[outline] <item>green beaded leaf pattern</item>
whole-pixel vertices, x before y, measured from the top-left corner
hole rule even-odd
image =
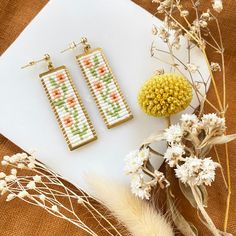
[[[123,99],[117,84],[115,82],[113,75],[108,66],[101,51],[99,49],[80,57],[78,57],[78,61],[90,87],[97,103],[99,105],[101,113],[105,118],[108,124],[108,125],[112,125],[120,121],[128,118],[132,116]]]
[[[47,91],[52,106],[56,112],[58,120],[72,147],[74,146],[78,146],[82,143],[89,140],[94,138],[94,134],[90,127],[89,122],[82,108],[79,100],[67,75],[66,69],[62,69],[55,72],[46,75],[42,77],[42,81]]]

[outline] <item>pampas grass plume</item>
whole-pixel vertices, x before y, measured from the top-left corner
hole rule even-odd
[[[126,186],[120,184],[113,181],[109,181],[104,178],[99,178],[96,176],[91,177],[91,175],[87,177],[89,185],[93,190],[92,194],[106,206],[113,214],[119,220],[124,224],[133,236],[174,236],[174,232],[170,223],[164,216],[157,212],[152,205],[134,196]]]

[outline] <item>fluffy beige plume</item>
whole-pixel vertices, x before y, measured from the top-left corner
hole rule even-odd
[[[142,200],[137,198],[132,194],[128,188],[118,183],[101,178],[89,176],[87,179],[90,186],[93,190],[93,195],[103,203],[127,228],[133,236],[175,236],[171,225],[164,216],[160,214],[148,203]]]

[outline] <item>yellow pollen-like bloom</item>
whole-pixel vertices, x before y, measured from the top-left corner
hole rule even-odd
[[[148,80],[144,83],[139,92],[138,97],[138,102],[141,108],[146,114],[157,117],[165,117],[179,112],[185,109],[190,103],[192,99],[192,89],[191,85],[187,79],[181,75],[173,73],[165,73],[167,74],[155,75]]]

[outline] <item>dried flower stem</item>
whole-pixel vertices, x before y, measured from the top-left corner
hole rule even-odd
[[[218,163],[222,166],[221,167],[220,169],[223,180],[225,185],[226,189],[228,189],[228,185],[226,180],[223,168],[221,162],[218,152],[216,146],[214,146],[214,150],[217,158]]]
[[[18,168],[19,164],[23,168],[29,170],[32,175],[22,176],[6,175],[5,180],[1,180],[2,195],[7,191],[10,195],[6,198],[10,200],[15,197],[18,197],[24,201],[33,205],[42,207],[50,213],[60,218],[67,220],[88,233],[89,235],[98,236],[96,232],[83,222],[79,216],[75,211],[79,204],[83,206],[91,215],[96,221],[103,231],[112,236],[116,233],[116,235],[122,236],[117,227],[91,203],[91,200],[101,203],[99,201],[88,195],[77,187],[78,194],[72,189],[67,187],[63,182],[67,180],[48,168],[43,164],[31,156],[24,154],[17,154],[11,157],[5,157],[5,160],[1,163],[13,167],[14,172],[17,173],[15,168]],[[104,224],[110,226],[108,228]],[[62,198],[65,201],[61,202]]]
[[[167,33],[169,32],[171,23],[172,21],[177,27],[177,31],[175,27],[172,29],[176,32],[180,29],[186,34],[190,41],[194,41],[203,53],[208,69],[216,98],[219,108],[218,110],[215,105],[210,102],[202,96],[205,102],[209,104],[218,114],[224,117],[227,109],[226,90],[226,76],[225,67],[224,50],[222,36],[220,28],[218,19],[214,16],[210,10],[209,10],[200,16],[198,7],[200,2],[191,0],[192,6],[195,12],[195,19],[191,24],[188,17],[188,10],[187,14],[183,14],[183,4],[176,0],[170,1],[156,1],[159,6],[157,9],[160,13],[164,13],[165,17],[165,21]],[[211,64],[208,58],[206,51],[206,45],[210,48],[220,54],[221,58],[222,83],[223,85],[223,93],[222,100],[217,86],[213,73],[211,69]],[[225,153],[227,178],[228,194],[226,204],[225,216],[224,223],[224,231],[226,232],[228,223],[229,213],[231,194],[231,184],[230,167],[230,163],[227,142],[225,145]],[[209,19],[215,21],[218,32],[218,40],[212,35],[207,22]],[[169,53],[171,57],[171,63],[168,64],[173,67],[179,71],[178,66],[173,59],[176,59],[174,54],[172,50],[169,46],[169,38],[165,38],[165,43],[166,41],[169,48]],[[222,5],[218,4],[217,6],[215,1],[212,8],[218,12],[222,10]],[[208,41],[205,37],[202,37],[202,32],[207,34],[213,42]],[[180,15],[186,24],[186,26],[182,24],[179,19]],[[226,178],[222,169],[221,172],[224,182],[226,182]],[[199,93],[196,92],[197,89],[193,86],[194,90],[198,98]],[[201,24],[201,20],[205,21],[205,25],[203,27]],[[188,63],[190,63],[190,51],[187,56],[189,56]],[[202,15],[204,17],[208,17],[208,20],[202,19]],[[203,110],[203,104],[202,106],[202,112]],[[218,155],[218,160],[220,160]],[[177,12],[175,16],[174,14]]]
[[[198,195],[194,186],[191,186],[191,188],[192,192],[197,204],[199,210],[206,221],[207,224],[209,228],[213,234],[215,236],[221,236],[221,235],[211,219],[205,210],[203,205]]]
[[[224,221],[224,231],[226,232],[227,230],[229,214],[230,205],[231,195],[231,183],[230,166],[228,150],[228,146],[229,145],[225,144],[226,161],[227,174],[228,186],[228,192],[226,204],[225,218]]]

